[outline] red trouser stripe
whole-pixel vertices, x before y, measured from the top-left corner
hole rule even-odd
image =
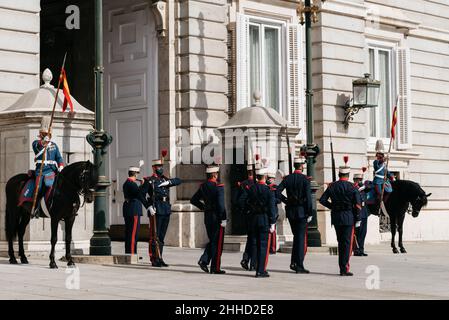
[[[304,248],[304,256],[306,255],[308,247],[308,224],[306,224],[305,233]]]
[[[351,233],[351,240],[349,248],[349,251],[348,262],[346,266],[346,271],[349,272],[350,270],[350,265],[349,261],[353,250],[354,236],[354,228],[353,226]]]
[[[223,243],[223,236],[224,228],[221,226],[220,225],[218,244],[217,248],[216,265],[216,271],[219,271],[221,268],[221,259]]]
[[[268,242],[265,261],[264,267],[264,271],[266,271],[268,263],[270,247],[271,243],[271,239],[272,235],[270,232],[268,235]]]
[[[135,245],[135,241],[137,228],[138,220],[138,216],[134,216],[134,220],[133,227],[131,243],[131,254],[134,254]]]
[[[275,229],[273,233],[271,235],[271,241],[272,245],[271,246],[271,250],[273,253],[274,255],[276,252],[276,246],[277,248],[276,240],[277,242],[276,226]]]

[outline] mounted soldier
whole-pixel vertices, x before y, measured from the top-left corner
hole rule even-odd
[[[33,202],[34,198],[34,193],[37,192],[36,205],[37,203],[36,209],[32,214],[33,217],[49,217],[45,212],[48,212],[47,205],[51,200],[53,193],[53,186],[57,175],[64,167],[64,162],[57,144],[51,140],[52,137],[50,127],[51,118],[46,116],[41,120],[41,127],[39,131],[38,139],[33,141],[32,146],[35,156],[35,172],[30,171],[29,175],[36,177],[28,182],[20,199],[19,206],[26,202]],[[40,201],[43,195],[45,202]],[[35,189],[38,184],[38,190]],[[40,175],[41,169],[42,171],[42,175]]]
[[[376,159],[373,163],[374,171],[374,178],[373,183],[375,187],[376,196],[379,204],[383,200],[386,202],[389,196],[393,191],[392,187],[391,182],[395,180],[394,175],[388,171],[386,158],[385,153],[384,145],[381,139],[376,142]],[[382,200],[381,197],[382,193],[382,188],[384,188],[384,195]]]

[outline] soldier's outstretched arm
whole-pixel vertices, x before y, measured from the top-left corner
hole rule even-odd
[[[190,200],[190,203],[195,206],[201,210],[204,210],[205,208],[205,206],[203,202],[202,203],[203,197],[202,192],[200,187],[192,197]]]
[[[171,187],[179,185],[183,182],[182,181],[180,178],[173,178],[169,179],[170,183],[169,183],[168,187]]]
[[[320,204],[329,209],[332,209],[332,203],[328,201],[330,197],[329,186],[324,193],[322,195],[319,200]]]
[[[276,193],[277,198],[285,204],[287,204],[287,197],[285,197],[282,193],[284,190],[286,186],[285,185],[285,178],[279,185],[277,188]]]

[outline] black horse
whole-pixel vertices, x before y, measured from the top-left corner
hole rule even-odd
[[[49,211],[51,218],[51,241],[50,268],[57,268],[54,256],[55,246],[57,242],[57,236],[58,224],[62,219],[65,223],[65,242],[67,265],[70,267],[74,265],[71,255],[72,227],[81,204],[79,195],[84,195],[84,200],[89,203],[93,201],[93,189],[96,185],[98,181],[97,167],[89,161],[84,161],[71,164],[64,168],[61,173],[57,174],[54,186],[55,190],[54,194],[53,203]],[[15,236],[18,235],[20,261],[24,264],[28,264],[23,245],[23,239],[26,228],[30,221],[31,203],[27,202],[20,206],[18,206],[20,195],[25,184],[30,178],[28,174],[19,174],[9,179],[6,185],[6,194],[7,198],[6,207],[6,216],[5,223],[8,246],[9,262],[12,264],[17,264],[14,252],[13,243]]]
[[[406,253],[402,240],[403,230],[403,224],[405,217],[405,215],[411,205],[412,217],[417,218],[422,208],[426,206],[428,202],[428,198],[432,193],[426,194],[419,184],[415,182],[406,180],[397,180],[392,183],[393,191],[385,204],[386,209],[390,219],[391,233],[392,234],[391,245],[394,254],[399,253],[399,252],[395,245],[395,235],[397,230],[399,234],[399,247],[401,253]],[[367,205],[368,208],[371,214],[378,215],[379,213],[379,205]]]

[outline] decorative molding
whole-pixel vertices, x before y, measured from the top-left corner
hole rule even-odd
[[[345,16],[357,18],[366,18],[367,14],[367,9],[365,5],[345,0],[330,0],[325,2],[323,6],[321,11],[324,13],[334,13]]]
[[[427,39],[440,41],[443,42],[449,42],[449,30],[441,29],[425,26],[420,26],[420,28],[413,30],[412,29],[409,33],[410,36]]]
[[[159,0],[161,1],[152,2],[151,8],[156,20],[156,29],[159,38],[164,38],[166,37],[167,25],[167,6],[166,1]]]

